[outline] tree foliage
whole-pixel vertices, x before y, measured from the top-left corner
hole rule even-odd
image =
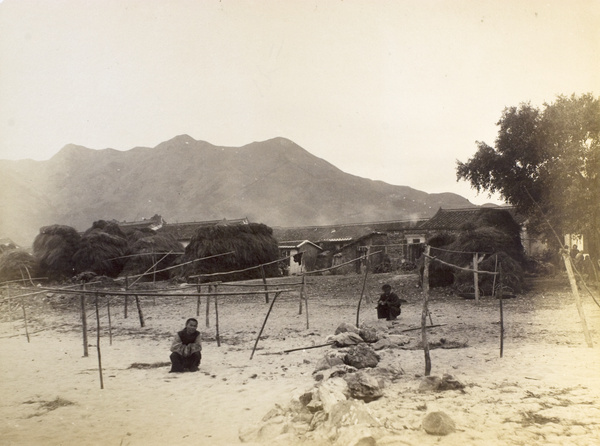
[[[526,103],[506,108],[498,122],[499,129],[494,148],[483,142],[477,142],[478,149],[474,156],[466,162],[457,161],[457,180],[467,180],[478,192],[498,193],[521,213],[530,217],[530,229],[545,235],[546,239],[554,243],[559,243],[546,221],[550,223],[558,235],[569,233],[587,234],[596,250],[600,236],[600,178],[600,101],[590,93],[579,96],[558,96],[554,103],[544,105],[541,110]]]

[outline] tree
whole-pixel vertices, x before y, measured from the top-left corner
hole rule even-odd
[[[497,124],[500,128],[493,148],[483,142],[477,142],[478,149],[475,155],[465,163],[457,160],[457,180],[466,180],[479,192],[499,193],[505,200],[530,219],[530,228],[540,234],[554,245],[560,242],[546,221],[550,222],[556,234],[573,233],[585,234],[595,255],[598,255],[600,231],[600,101],[591,94],[578,96],[558,96],[555,102],[550,104],[545,103],[542,110],[533,107],[528,103],[523,103],[518,107],[506,108]]]

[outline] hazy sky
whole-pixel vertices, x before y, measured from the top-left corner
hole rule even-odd
[[[348,173],[431,192],[457,192],[478,205],[489,201],[486,194],[477,196],[465,182],[456,183],[455,159],[465,161],[475,153],[477,140],[493,145],[503,107],[530,101],[535,107],[555,100],[557,94],[600,93],[600,0],[541,1],[523,0],[458,0],[436,1],[410,0],[316,0],[243,1],[235,0],[5,0],[0,3],[0,159],[48,159],[70,142],[93,149],[127,150],[137,146],[152,147],[181,133],[216,145],[237,146],[282,135]]]

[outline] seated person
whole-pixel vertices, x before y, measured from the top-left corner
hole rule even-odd
[[[392,292],[392,288],[389,284],[385,284],[382,288],[383,294],[381,294],[378,302],[377,311],[378,315],[378,319],[395,320],[401,313],[401,303],[407,301],[399,298],[396,294]]]
[[[201,354],[202,346],[200,340],[200,334],[197,330],[198,322],[195,318],[191,318],[186,321],[184,329],[175,334],[170,350],[172,352],[170,356],[172,365],[170,373],[181,373],[187,370],[194,372],[198,371],[201,359]]]

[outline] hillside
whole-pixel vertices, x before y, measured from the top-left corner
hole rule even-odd
[[[293,142],[284,138],[276,138],[239,147],[219,147],[183,134],[153,147],[137,147],[127,151],[117,151],[112,149],[96,150],[69,144],[48,161],[0,161],[0,206],[3,210],[0,221],[0,236],[9,237],[22,245],[30,245],[41,226],[53,224],[66,224],[83,231],[98,219],[136,220],[160,213],[168,223],[246,217],[250,220],[272,226],[298,226],[400,219],[432,216],[439,207],[454,208],[474,206],[456,193],[430,194],[404,186],[396,186],[347,174],[324,160],[314,156]]]

